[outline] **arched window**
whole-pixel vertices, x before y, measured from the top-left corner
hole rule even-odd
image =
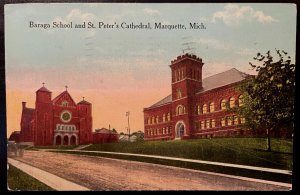
[[[212,119],[211,122],[211,127],[214,128],[215,128],[215,119]]]
[[[164,112],[163,117],[163,122],[166,122],[166,114]]]
[[[66,101],[62,101],[61,105],[66,107],[66,105],[67,107],[69,103],[67,102],[69,101],[64,100]]]
[[[200,105],[197,105],[197,114],[200,115],[201,113]]]
[[[167,118],[168,121],[170,121],[170,117],[171,117],[170,113],[168,113]]]
[[[181,89],[177,89],[177,99],[180,99],[182,97],[182,93]]]
[[[221,102],[221,110],[226,110],[226,100],[224,98]]]
[[[155,122],[155,119],[153,115],[152,117],[152,124],[156,123]]]
[[[243,95],[240,95],[238,99],[238,102],[239,106],[243,106],[244,104],[243,99]]]
[[[151,120],[149,116],[148,120],[148,124],[151,124]]]
[[[207,105],[205,103],[202,108],[202,112],[203,114],[207,113]]]
[[[169,128],[167,126],[166,128],[166,134],[170,133],[169,132]]]
[[[60,125],[59,126],[58,124],[57,129],[60,130]]]
[[[232,97],[229,99],[230,107],[231,108],[233,108],[235,105],[235,99],[236,98]]]
[[[162,133],[163,134],[165,134],[165,128],[163,128]]]
[[[64,130],[64,126],[62,126],[62,130]]]
[[[156,116],[156,123],[159,123],[159,118],[160,117]]]
[[[206,120],[206,128],[210,128],[210,120]]]
[[[233,119],[232,121],[232,116],[228,116],[227,119],[227,123],[229,126],[232,125]]]
[[[214,102],[212,102],[211,101],[210,106],[209,110],[210,108],[210,112],[214,112],[215,110]]]
[[[180,104],[177,108],[177,115],[182,115],[184,112],[184,107],[181,105]]]
[[[222,118],[221,121],[221,125],[223,128],[226,124],[226,122],[225,118]]]
[[[205,129],[205,125],[204,121],[201,121],[201,129]]]
[[[182,80],[185,76],[184,75],[184,71],[182,70],[181,69]]]

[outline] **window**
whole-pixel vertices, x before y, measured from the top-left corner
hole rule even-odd
[[[241,124],[244,124],[245,122],[245,118],[243,117],[240,118]]]
[[[226,100],[224,98],[221,102],[221,110],[226,110]]]
[[[227,121],[228,125],[232,125],[232,121],[233,123],[232,118],[230,115],[228,118],[227,116]]]
[[[182,97],[182,93],[181,89],[177,89],[177,99],[180,99]]]
[[[230,108],[233,108],[235,105],[235,98],[233,97],[231,97],[229,101],[230,105]]]
[[[153,115],[152,117],[152,124],[156,123],[155,122],[155,119]]]
[[[169,128],[167,126],[166,128],[166,134],[170,133],[169,132]]]
[[[238,117],[236,116],[234,116],[234,124],[237,125],[238,123]]]
[[[184,77],[184,72],[185,71],[181,70],[182,80]]]
[[[206,128],[210,128],[210,120],[206,120]]]
[[[211,102],[210,105],[210,112],[214,112],[215,111],[214,102]]]
[[[69,102],[68,104],[68,101],[64,100],[66,101],[62,101],[61,105],[64,106],[68,106]]]
[[[184,114],[184,107],[181,105],[180,104],[177,108],[177,115],[181,115]]]
[[[243,106],[244,104],[243,99],[243,95],[240,95],[238,101],[239,106]]]
[[[204,121],[201,121],[201,129],[205,129],[205,125]]]
[[[167,118],[168,121],[170,121],[170,113],[168,113]]]
[[[207,113],[207,106],[208,105],[204,104],[202,110],[202,111],[203,114]]]
[[[195,130],[198,130],[199,128],[199,122],[197,121],[195,121]]]
[[[213,118],[211,121],[211,127],[214,128],[215,128],[215,120]]]
[[[148,124],[151,124],[151,121],[149,116],[148,120]]]
[[[222,118],[221,121],[221,125],[223,128],[226,124],[226,122],[225,118]]]
[[[163,128],[162,133],[163,134],[165,134],[165,128]]]
[[[166,120],[166,114],[163,114],[163,122],[167,121]]]
[[[160,117],[156,116],[156,123],[159,123],[159,118]]]
[[[195,114],[201,115],[200,114],[200,106],[198,105],[196,105],[195,110]]]

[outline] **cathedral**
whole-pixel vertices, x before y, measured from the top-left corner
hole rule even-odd
[[[232,108],[236,106],[243,106],[243,97],[240,92],[236,90],[236,86],[247,78],[251,76],[234,68],[211,76],[203,79],[202,76],[202,68],[204,64],[201,58],[190,54],[184,54],[171,61],[171,94],[151,106],[144,109],[144,140],[165,140],[180,139],[203,138],[222,137],[249,136],[254,133],[249,130],[244,130],[239,128],[239,124],[245,123],[245,119],[229,111],[228,108]]]
[[[67,89],[52,100],[52,92],[47,89],[44,85],[36,91],[36,95],[35,108],[30,108],[26,107],[26,102],[22,102],[21,131],[16,131],[11,135],[18,138],[11,139],[20,142],[31,142],[37,146],[64,145],[78,145],[94,143],[99,143],[118,142],[118,134],[109,131],[103,132],[92,132],[92,104],[85,100],[76,103],[68,92]]]

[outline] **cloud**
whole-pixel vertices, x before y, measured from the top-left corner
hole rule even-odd
[[[216,20],[223,20],[223,22],[227,25],[237,25],[241,23],[243,21],[250,21],[255,20],[261,23],[268,23],[276,21],[272,16],[267,15],[263,12],[254,10],[252,7],[248,6],[241,6],[234,4],[227,4],[224,8],[224,10],[222,11],[215,12],[213,15],[212,22],[216,22]]]
[[[254,56],[256,54],[254,49],[247,48],[243,48],[239,50],[233,53],[243,56]]]
[[[160,15],[160,12],[157,10],[149,8],[145,8],[144,10],[143,8],[143,12],[147,14],[148,15],[152,15],[150,16],[155,15]]]

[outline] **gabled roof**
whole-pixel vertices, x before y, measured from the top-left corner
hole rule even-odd
[[[202,85],[203,87],[197,94],[201,93],[217,88],[231,84],[244,80],[249,74],[244,73],[234,68],[231,69],[220,73],[219,73],[203,79],[202,81]],[[162,105],[167,104],[172,102],[172,96],[171,94],[166,97],[149,107],[147,108],[152,108],[157,107]]]
[[[171,94],[169,95],[156,103],[149,107],[150,108],[151,108],[163,105],[171,102],[172,100],[172,95]]]
[[[43,86],[44,87],[42,87],[35,92],[41,91],[44,92],[50,92],[51,94],[51,91],[47,89],[47,88]]]
[[[74,105],[76,105],[75,101],[73,99],[69,93],[67,92],[69,91],[65,91],[63,92],[56,97],[52,100],[53,104],[55,104],[65,95],[69,96],[69,97]]]
[[[95,133],[108,134],[116,134],[110,130],[105,128],[100,128],[102,129],[95,129]]]
[[[220,73],[219,73],[203,79],[202,84],[203,88],[198,92],[196,93],[202,93],[206,91],[224,86],[238,82],[239,82],[245,79],[249,74],[244,73],[234,68],[231,69]]]

